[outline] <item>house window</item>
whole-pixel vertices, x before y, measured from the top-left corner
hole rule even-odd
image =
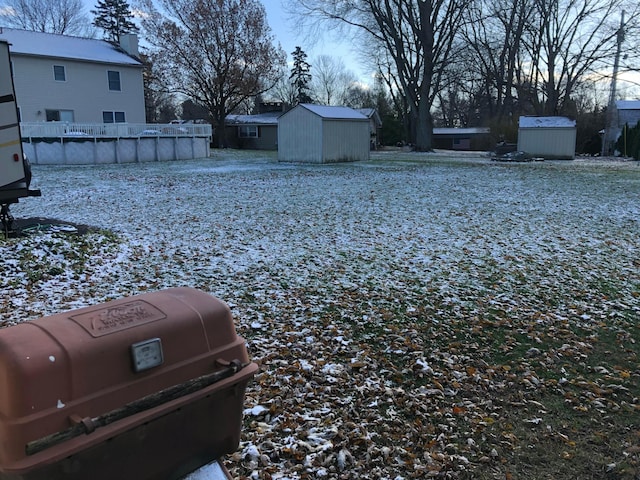
[[[53,68],[54,76],[54,80],[62,82],[66,81],[66,76],[65,67],[61,65],[54,65]]]
[[[46,117],[46,121],[57,121],[70,122],[74,122],[74,114],[73,110],[61,110],[47,109],[45,111]]]
[[[120,72],[116,71],[108,71],[108,78],[109,90],[112,91],[121,91]]]
[[[125,112],[117,112],[103,111],[103,123],[125,123]]]
[[[239,138],[258,138],[258,127],[256,126],[239,126]]]

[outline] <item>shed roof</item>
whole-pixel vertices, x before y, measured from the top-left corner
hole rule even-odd
[[[276,112],[266,112],[261,114],[249,115],[243,115],[229,114],[225,119],[225,125],[278,125],[278,118],[284,113],[280,111]]]
[[[433,128],[433,134],[436,135],[468,136],[473,135],[481,135],[490,133],[490,129],[486,127],[469,127],[465,128],[449,127],[439,127],[437,128]]]
[[[365,116],[370,119],[373,120],[377,127],[381,127],[382,125],[382,121],[380,116],[376,108],[359,108],[361,109],[357,109],[357,111]]]
[[[615,102],[618,110],[640,110],[640,100],[619,100]]]
[[[519,128],[561,128],[576,127],[576,121],[565,117],[555,116],[521,116],[519,119]]]
[[[88,61],[91,62],[139,66],[143,65],[140,61],[129,55],[117,46],[107,41],[88,38],[30,31],[0,27],[0,39],[7,40],[10,44],[11,53],[32,56]]]
[[[369,120],[366,116],[359,112],[351,108],[342,106],[328,106],[309,104],[300,104],[298,105],[325,119],[339,119],[362,120]]]

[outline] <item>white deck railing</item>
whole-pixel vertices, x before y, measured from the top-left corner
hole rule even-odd
[[[118,123],[102,124],[86,123],[50,122],[20,122],[22,139],[39,138],[127,138],[150,137],[212,137],[212,125],[202,124],[140,124]]]

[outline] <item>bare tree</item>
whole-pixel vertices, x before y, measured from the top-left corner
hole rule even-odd
[[[465,39],[474,56],[467,59],[470,68],[483,80],[484,98],[492,116],[499,119],[520,114],[557,115],[572,115],[575,111],[574,93],[582,83],[600,75],[606,65],[611,62],[614,55],[619,14],[623,9],[630,9],[635,13],[630,17],[637,18],[638,4],[625,0],[485,0],[469,10]]]
[[[475,102],[485,120],[494,119],[498,122],[509,121],[514,109],[516,101],[515,83],[523,46],[523,36],[534,13],[533,0],[498,0],[492,1],[484,0],[472,6],[467,11],[468,19],[463,37],[468,47],[468,53],[464,59],[466,71],[471,73],[478,83],[471,88],[475,97]]]
[[[321,55],[316,57],[313,63],[313,78],[311,83],[312,95],[318,103],[326,105],[345,105],[350,89],[357,83],[357,77],[353,72],[347,69],[343,61],[339,58],[326,55]]]
[[[442,86],[441,80],[450,60],[456,53],[453,48],[453,42],[463,24],[464,18],[463,14],[473,0],[363,0],[356,2],[346,2],[339,0],[290,0],[289,12],[297,13],[300,22],[340,22],[368,35],[369,44],[386,51],[393,63],[390,73],[394,74],[408,105],[410,124],[410,138],[418,150],[430,150],[432,146],[433,123],[430,110],[436,95]]]
[[[530,87],[531,100],[536,114],[552,115],[565,113],[577,84],[583,80],[603,59],[614,56],[619,18],[618,14],[627,2],[623,0],[558,0],[550,2],[546,0],[534,0],[535,12],[531,17],[530,27],[524,37],[525,41],[524,45],[526,54],[523,59],[522,78]]]
[[[82,0],[4,0],[4,6],[0,10],[0,22],[6,26],[33,31],[60,34],[94,36]]]
[[[259,0],[158,0],[159,10],[153,0],[142,0],[142,6],[146,13],[141,22],[145,37],[155,54],[154,61],[164,73],[167,82],[175,92],[207,108],[216,128],[216,138],[219,146],[225,146],[224,125],[225,117],[247,99],[269,90],[279,79],[286,57],[282,49],[274,44],[274,39],[267,23],[265,9]]]
[[[265,97],[284,103],[286,105],[295,105],[298,94],[296,87],[289,79],[290,71],[285,67],[283,67],[280,72],[279,78],[270,90],[265,93]]]
[[[167,123],[176,118],[176,101],[163,83],[163,77],[151,57],[145,53],[141,53],[140,58],[144,65],[143,74],[143,78],[145,102],[145,115],[147,123]]]

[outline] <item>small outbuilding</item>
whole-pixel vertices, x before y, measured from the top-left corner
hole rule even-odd
[[[370,127],[370,149],[376,151],[381,140],[382,121],[380,116],[376,108],[362,108],[356,110],[365,116],[369,119]]]
[[[490,133],[490,129],[481,127],[459,128],[452,128],[445,127],[441,128],[433,128],[433,146],[438,149],[455,150],[487,150],[489,143]]]
[[[322,106],[310,104],[300,104],[278,118],[278,160],[285,162],[326,163],[369,160],[371,135],[369,119],[361,113],[351,108],[338,106]]]
[[[517,150],[535,157],[542,157],[548,159],[574,159],[576,147],[576,121],[568,118],[555,116],[551,117],[521,116],[519,120],[518,141]]]

